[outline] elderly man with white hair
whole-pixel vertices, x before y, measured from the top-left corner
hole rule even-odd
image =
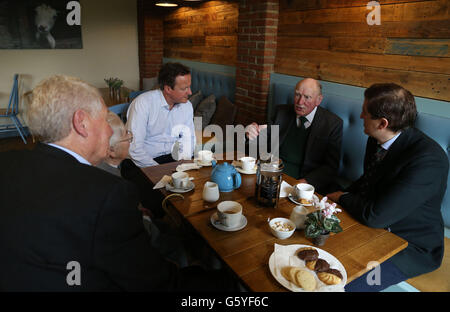
[[[182,289],[227,289],[233,282],[219,272],[206,273],[196,267],[189,267],[179,270],[176,265],[163,258],[157,249],[152,247],[142,224],[142,216],[138,209],[138,195],[133,185],[121,178],[95,167],[107,156],[112,131],[107,121],[107,109],[97,89],[76,78],[64,76],[53,76],[43,81],[34,88],[32,102],[28,108],[26,117],[31,132],[41,141],[33,151],[13,151],[0,153],[0,162],[5,164],[0,172],[0,195],[2,199],[0,207],[0,253],[0,289],[10,291],[116,291],[120,290],[139,291]]]

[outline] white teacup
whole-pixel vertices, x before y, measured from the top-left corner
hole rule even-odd
[[[296,185],[294,189],[295,190],[295,194],[297,199],[304,199],[309,201],[313,199],[314,192],[315,190],[314,186],[311,185],[306,183],[300,183]]]
[[[220,203],[219,203],[217,207],[218,211],[218,216],[220,223],[225,226],[231,228],[235,227],[239,225],[242,219],[242,205],[239,203],[235,201],[224,201]]]
[[[207,201],[208,202],[214,202],[218,200],[220,195],[219,193],[219,189],[217,184],[213,182],[208,181],[204,184],[203,193],[203,200]]]
[[[197,157],[198,160],[203,163],[208,163],[212,161],[213,159],[213,153],[209,150],[202,150],[198,152]]]
[[[183,188],[187,188],[188,187],[189,179],[189,175],[185,172],[176,172],[172,174],[172,180],[173,186],[177,189]]]
[[[256,161],[256,159],[252,157],[242,157],[241,159],[240,157],[241,166],[244,171],[250,171],[254,169]]]

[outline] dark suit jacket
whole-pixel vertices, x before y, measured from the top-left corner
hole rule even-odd
[[[437,143],[420,131],[414,128],[410,128],[403,131],[390,148],[370,183],[371,187],[366,199],[354,191],[359,187],[360,179],[351,185],[348,194],[341,196],[340,203],[347,211],[362,223],[375,228],[389,228],[392,232],[408,241],[409,246],[391,259],[408,278],[432,271],[439,267],[442,260],[444,248],[444,229],[441,211],[441,204],[446,188],[446,184],[449,167],[448,159],[445,153]],[[366,148],[365,165],[376,148],[376,140],[369,137]]]
[[[194,289],[200,285],[207,289],[215,289],[209,284],[194,283],[199,278],[203,283],[206,275],[199,272],[195,266],[179,271],[175,265],[167,261],[151,245],[150,239],[143,227],[142,215],[137,209],[138,195],[134,186],[125,180],[100,169],[80,163],[70,155],[56,148],[40,143],[34,151],[27,151],[0,153],[0,161],[3,165],[0,174],[0,252],[0,289],[10,291],[87,291],[118,290],[141,291],[180,289]],[[81,286],[68,286],[66,279],[73,268],[68,269],[67,264],[72,261],[77,261],[81,267]]]
[[[318,105],[316,113],[310,128],[310,132],[306,146],[305,157],[301,172],[301,178],[305,178],[310,184],[314,185],[317,191],[321,193],[327,193],[331,191],[330,186],[336,178],[338,173],[341,151],[343,127],[342,119]],[[280,147],[286,138],[290,127],[296,123],[296,115],[292,104],[288,105],[278,105],[276,114],[272,124],[279,125],[279,137]],[[268,130],[268,138],[270,143],[271,133],[270,124]],[[269,142],[268,146],[270,150],[271,145]]]
[[[162,258],[156,250],[151,248],[151,243],[142,226],[142,217],[137,208],[138,199],[137,192],[131,184],[100,169],[79,163],[76,159],[63,151],[40,143],[34,151],[11,152],[0,154],[0,162],[5,165],[0,174],[0,195],[2,199],[0,213],[1,248],[0,267],[0,289],[14,291],[62,291],[95,290],[140,290],[167,289],[174,286],[176,267]],[[79,261],[81,268],[81,286],[68,286],[66,278],[70,271],[66,267],[70,261]]]

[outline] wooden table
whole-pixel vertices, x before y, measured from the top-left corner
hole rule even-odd
[[[186,171],[194,178],[195,190],[183,194],[184,200],[177,198],[169,199],[177,212],[188,221],[251,291],[287,291],[273,278],[268,265],[269,258],[274,249],[274,243],[285,245],[296,244],[303,244],[312,245],[312,241],[304,237],[304,231],[296,231],[289,239],[279,240],[271,234],[267,221],[268,217],[289,217],[292,210],[296,205],[287,198],[281,198],[277,208],[269,208],[258,205],[254,196],[256,175],[241,175],[242,183],[239,189],[229,193],[220,193],[220,199],[215,203],[207,203],[202,200],[202,192],[204,183],[210,179],[211,167],[202,167],[201,169]],[[369,262],[374,261],[381,263],[407,247],[407,242],[401,238],[383,229],[370,228],[361,224],[344,211],[338,214],[343,232],[331,236],[321,248],[335,256],[346,268],[349,283],[369,270],[367,266]],[[218,203],[224,200],[234,200],[240,202],[243,206],[243,214],[247,217],[248,224],[244,229],[234,232],[227,232],[221,231],[212,226],[210,222],[210,217],[216,209]],[[180,162],[142,168],[142,170],[155,185],[164,175],[171,175]],[[296,180],[284,174],[283,179],[291,185],[296,184]],[[170,194],[164,189],[160,189],[166,195]]]
[[[121,88],[120,98],[118,100],[115,96],[111,97],[109,90],[109,88],[100,88],[98,89],[100,92],[104,101],[106,106],[108,107],[128,102],[128,98],[123,96],[126,91],[129,94],[132,90],[128,88],[124,87]]]

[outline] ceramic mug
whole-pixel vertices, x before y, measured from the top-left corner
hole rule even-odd
[[[304,205],[301,205],[294,207],[292,211],[290,216],[290,220],[293,221],[296,226],[297,229],[304,229],[305,227],[305,223],[306,217],[309,212],[308,209],[303,206]]]
[[[174,188],[178,189],[182,188],[186,188],[188,187],[189,179],[189,175],[185,172],[176,172],[172,174],[172,181]]]
[[[218,200],[220,195],[219,193],[219,189],[217,184],[213,182],[208,181],[204,184],[203,193],[203,200],[209,202],[214,202]]]
[[[311,185],[306,183],[299,183],[294,187],[296,198],[299,199],[312,200],[314,193],[315,189],[314,186]]]
[[[213,159],[213,153],[209,150],[202,150],[198,152],[197,157],[198,161],[200,161],[202,163],[208,163],[212,161]]]
[[[242,157],[241,159],[240,157],[241,166],[244,171],[250,171],[254,169],[256,161],[256,159],[252,157]]]
[[[219,203],[217,207],[218,212],[218,218],[221,224],[225,226],[230,228],[237,227],[241,223],[242,217],[242,205],[235,201],[224,201]]]

